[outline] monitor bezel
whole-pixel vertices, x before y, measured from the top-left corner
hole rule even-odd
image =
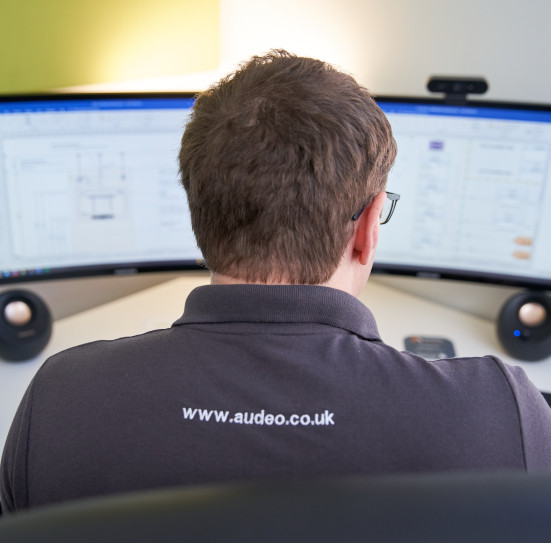
[[[70,266],[37,270],[11,270],[18,275],[3,276],[0,264],[0,287],[21,283],[79,278],[106,276],[125,276],[143,273],[150,273],[205,270],[203,260],[191,259],[165,261],[161,260],[146,262],[142,261],[110,262],[78,266]],[[0,95],[0,110],[4,103],[22,103],[39,102],[64,103],[81,101],[108,101],[142,99],[195,99],[199,92],[179,91],[159,92],[155,91],[117,92],[82,93],[78,92],[52,92]]]
[[[551,290],[551,278],[547,279],[527,276],[487,273],[475,270],[453,269],[444,267],[409,265],[399,265],[391,263],[379,262],[376,256],[371,273],[378,275],[383,275],[450,280],[507,286],[520,287],[544,291]],[[456,96],[452,99],[448,99],[444,96],[426,97],[401,96],[393,95],[374,95],[376,102],[398,103],[443,106],[463,108],[474,107],[493,109],[506,109],[524,111],[539,111],[551,113],[551,104],[536,103],[515,101],[501,101],[477,99],[458,100]]]

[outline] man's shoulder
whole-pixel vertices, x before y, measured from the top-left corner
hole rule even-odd
[[[387,368],[396,378],[431,391],[437,396],[448,397],[451,393],[469,403],[478,397],[478,403],[492,403],[493,399],[508,398],[512,405],[518,402],[518,398],[535,397],[539,400],[540,393],[530,381],[522,368],[506,364],[496,356],[490,355],[474,357],[460,357],[432,360],[428,360],[407,351],[398,351],[383,344],[378,347],[384,352],[383,358],[390,363]]]
[[[102,370],[122,364],[134,364],[144,357],[153,357],[156,353],[166,349],[171,342],[169,338],[171,328],[150,331],[136,335],[107,340],[98,340],[71,347],[52,355],[42,366],[37,375],[43,378],[53,373],[70,370],[71,372],[91,368]]]
[[[525,372],[521,367],[508,364],[504,362],[498,357],[494,355],[487,355],[478,357],[467,357],[438,360],[432,362],[437,368],[447,370],[454,379],[466,379],[480,383],[484,386],[490,385],[487,391],[489,395],[499,382],[510,392],[514,394],[522,392],[528,389],[532,392],[537,390],[528,378]]]
[[[492,355],[428,359],[412,352],[399,350],[383,342],[374,343],[368,342],[366,346],[370,352],[374,352],[382,359],[395,364],[397,372],[407,368],[411,372],[422,374],[435,374],[458,378],[470,378],[476,375],[502,373],[504,367],[509,367],[498,358]]]

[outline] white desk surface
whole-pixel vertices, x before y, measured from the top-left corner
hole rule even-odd
[[[176,279],[55,322],[51,341],[44,351],[32,360],[16,363],[0,360],[0,447],[3,446],[11,422],[24,391],[41,364],[50,356],[64,349],[83,343],[100,339],[109,339],[136,334],[158,328],[168,327],[181,316],[187,295],[195,287],[209,282],[208,274],[192,274]],[[497,340],[495,323],[463,313],[374,282],[369,282],[360,298],[374,313],[382,339],[396,348],[404,350],[404,337],[411,335],[440,336],[450,339],[454,344],[457,356],[479,356],[493,353],[509,364],[521,366],[539,389],[551,393],[551,357],[539,362],[531,363],[521,362],[512,358],[505,353]]]

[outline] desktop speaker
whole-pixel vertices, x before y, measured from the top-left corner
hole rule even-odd
[[[32,358],[41,352],[47,344],[51,336],[52,330],[52,320],[50,312],[44,301],[34,293],[24,290],[11,290],[0,293],[0,358],[11,361],[20,361]]]
[[[551,298],[543,293],[534,291],[526,291],[513,296],[506,301],[498,317],[497,327],[499,339],[506,351],[515,358],[526,361],[537,361],[551,356]]]

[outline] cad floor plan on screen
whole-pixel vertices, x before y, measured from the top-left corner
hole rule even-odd
[[[511,273],[537,277],[551,278],[551,253],[548,249],[551,230],[551,113],[538,119],[512,118],[507,110],[464,109],[454,112],[454,108],[423,107],[415,109],[411,107],[386,110],[398,145],[398,158],[389,178],[389,190],[402,194],[397,211],[391,222],[381,230],[381,241],[377,255],[379,261],[399,264],[403,261],[416,262],[421,266],[461,268],[507,275]]]
[[[17,112],[1,116],[0,136],[2,168],[0,189],[6,206],[3,227],[8,234],[9,262],[2,262],[0,269],[31,268],[35,265],[60,267],[99,261],[134,262],[177,259],[194,252],[200,258],[190,229],[186,198],[177,178],[177,157],[180,138],[187,118],[180,110],[167,109],[152,111],[147,108],[105,110],[100,107],[79,111],[43,111]]]

